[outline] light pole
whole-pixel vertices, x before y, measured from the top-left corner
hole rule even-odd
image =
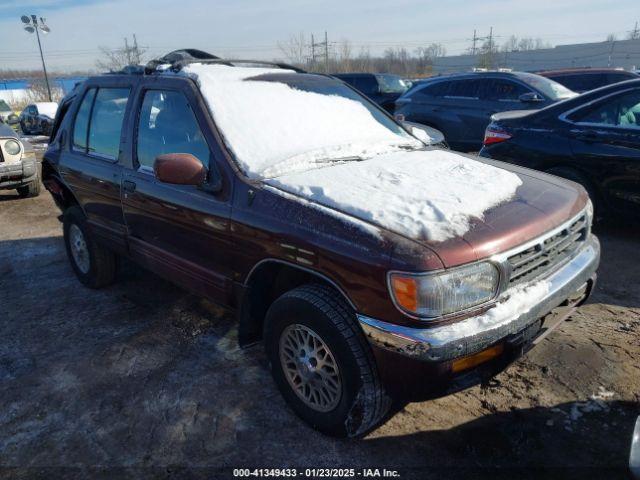
[[[37,40],[39,48],[47,89],[49,101],[52,101],[51,91],[44,58],[39,33],[41,29],[44,35],[50,32],[50,28],[45,24],[45,20],[41,16],[39,23],[36,15],[24,15],[20,18],[25,25],[24,28],[28,33],[36,33]]]

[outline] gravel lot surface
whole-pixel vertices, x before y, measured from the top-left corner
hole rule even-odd
[[[261,347],[239,350],[234,317],[222,308],[194,296],[128,262],[123,262],[117,284],[99,291],[87,290],[76,279],[66,259],[56,207],[45,190],[37,199],[19,199],[14,192],[0,192],[0,478],[217,478],[230,476],[234,467],[337,467],[374,468],[396,469],[405,478],[624,478],[633,423],[640,410],[640,230],[622,226],[599,226],[603,255],[599,284],[591,300],[539,345],[486,386],[433,401],[409,404],[363,440],[336,440],[320,435],[300,422],[285,405],[270,378]]]

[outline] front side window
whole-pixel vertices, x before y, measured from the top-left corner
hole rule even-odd
[[[494,79],[489,82],[487,90],[487,97],[489,100],[500,101],[518,101],[521,95],[530,91],[522,85],[512,81],[501,79]]]
[[[89,133],[88,152],[115,159],[118,158],[122,126],[130,90],[127,88],[100,88],[96,95],[92,111],[89,129]]]
[[[544,95],[553,101],[557,101],[575,97],[577,94],[563,85],[550,79],[534,74],[521,72],[516,75],[518,79]]]
[[[570,119],[578,123],[596,124],[600,125],[615,126],[626,128],[640,128],[640,90],[636,90],[609,98],[581,110],[571,115]]]
[[[145,94],[140,114],[138,130],[137,147],[137,158],[140,166],[152,168],[156,157],[163,154],[174,153],[189,153],[198,159],[206,168],[209,164],[210,150],[205,140],[194,113],[190,106],[187,98],[182,92],[161,90],[149,90]]]
[[[73,148],[79,150],[86,152],[89,121],[89,118],[95,95],[97,89],[94,88],[87,91],[78,110],[74,121],[73,136]]]

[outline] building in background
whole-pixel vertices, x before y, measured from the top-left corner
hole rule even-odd
[[[519,71],[535,71],[553,69],[587,67],[613,67],[634,70],[640,68],[640,39],[566,45],[559,45],[553,48],[523,51],[498,51],[482,54],[439,57],[434,62],[432,71],[436,74],[444,74],[470,70],[480,66],[486,66],[490,68],[507,68]]]

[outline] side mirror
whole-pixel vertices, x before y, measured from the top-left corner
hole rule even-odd
[[[412,135],[428,145],[434,146],[439,145],[445,145],[445,137],[442,132],[432,127],[402,120],[401,123]]]
[[[539,94],[532,92],[528,92],[519,96],[519,101],[523,103],[530,103],[543,102],[544,100]]]
[[[173,153],[160,155],[154,160],[154,171],[156,178],[162,182],[172,184],[202,186],[206,180],[207,174],[207,170],[195,156],[185,153]]]

